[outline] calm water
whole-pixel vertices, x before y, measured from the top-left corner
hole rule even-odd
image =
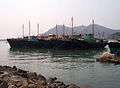
[[[48,77],[56,77],[60,80],[64,81],[66,83],[74,83],[80,86],[88,86],[91,88],[119,88],[120,84],[120,65],[108,64],[102,64],[98,62],[95,61],[96,57],[97,59],[101,53],[105,51],[91,51],[87,50],[82,51],[78,50],[49,50],[45,49],[37,50],[12,50],[7,42],[0,42],[0,64],[3,65],[7,65],[12,66],[14,65],[20,68],[34,72],[40,73],[45,76]]]

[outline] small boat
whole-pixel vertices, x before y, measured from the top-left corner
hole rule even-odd
[[[116,40],[112,41],[109,41],[108,43],[110,50],[111,53],[116,55],[119,56],[120,56],[120,42]]]

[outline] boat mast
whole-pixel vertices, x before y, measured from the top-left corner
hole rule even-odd
[[[63,23],[63,38],[65,35],[65,25]]]
[[[56,23],[56,38],[58,38],[58,34],[57,25]]]
[[[98,30],[98,34],[100,40],[101,37],[101,34]]]
[[[29,21],[29,39],[30,37],[31,27],[30,20]]]
[[[92,20],[92,32],[94,38],[94,20]]]
[[[39,24],[37,24],[37,35],[39,35]]]
[[[103,39],[105,39],[105,32],[103,32],[102,35]]]
[[[22,31],[23,37],[24,39],[24,23],[22,26]]]
[[[74,24],[73,26],[73,17],[71,18],[72,26],[72,31],[71,35],[72,33],[72,39],[73,37],[73,32],[74,34],[73,28]]]

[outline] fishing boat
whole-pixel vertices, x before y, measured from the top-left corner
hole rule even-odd
[[[34,39],[26,39],[22,38],[24,39],[7,39],[7,40],[9,43],[12,49],[13,48],[39,48],[54,49],[103,49],[105,47],[106,43],[107,42],[99,41],[101,40],[97,41],[93,41],[81,40],[74,39],[64,40],[44,40],[40,39],[42,40],[36,38]]]
[[[94,20],[93,23],[92,30],[92,34],[85,34],[84,38],[78,37],[80,38],[76,38],[76,35],[74,35],[73,24],[73,18],[71,18],[72,24],[72,28],[71,28],[72,30],[71,35],[67,35],[67,37],[63,31],[63,36],[59,36],[57,32],[57,24],[56,27],[56,35],[54,34],[50,34],[47,36],[39,36],[39,33],[38,34],[38,36],[30,36],[30,20],[29,23],[29,36],[25,37],[24,36],[24,32],[23,33],[23,38],[17,38],[7,39],[8,42],[11,48],[38,48],[53,49],[103,49],[107,43],[108,42],[101,40],[103,39],[98,39],[94,38]],[[39,25],[37,25],[38,32],[39,32]],[[24,26],[23,25],[23,30],[24,30]],[[63,28],[64,30],[64,26],[63,24]]]

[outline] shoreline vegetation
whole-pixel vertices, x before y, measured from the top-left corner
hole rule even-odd
[[[0,88],[80,88],[80,87],[74,84],[68,84],[68,85],[64,83],[61,81],[57,80],[57,78],[56,77],[52,78],[50,78],[46,79],[43,75],[39,74],[38,74],[35,72],[31,72],[17,68],[16,66],[11,67],[9,66],[1,66],[0,64]]]

